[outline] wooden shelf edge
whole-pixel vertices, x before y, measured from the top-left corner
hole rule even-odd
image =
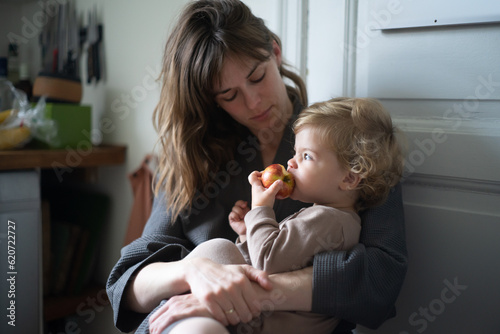
[[[126,146],[122,145],[99,145],[86,150],[80,149],[38,150],[34,149],[24,150],[18,150],[0,151],[0,170],[9,170],[39,168],[49,168],[58,169],[69,168],[92,167],[107,165],[117,165],[125,162]]]

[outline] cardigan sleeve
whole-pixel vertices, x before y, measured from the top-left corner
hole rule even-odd
[[[362,226],[359,244],[349,251],[327,252],[316,255],[314,259],[313,288],[313,312],[330,315],[374,329],[379,327],[385,320],[395,315],[395,302],[399,294],[407,269],[408,262],[405,235],[401,185],[399,183],[391,192],[386,202],[382,205],[376,208],[368,210],[361,215]]]
[[[172,224],[171,217],[165,206],[165,202],[163,196],[158,196],[154,201],[151,216],[146,224],[145,229],[141,237],[121,249],[121,256],[117,263],[110,273],[106,287],[109,299],[114,312],[114,321],[117,328],[125,332],[129,332],[137,328],[148,315],[135,312],[129,309],[124,305],[125,291],[130,280],[138,271],[146,265],[155,262],[163,262],[179,260],[189,253],[193,246],[183,235],[181,224]]]

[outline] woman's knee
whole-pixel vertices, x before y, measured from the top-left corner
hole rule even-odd
[[[211,318],[199,317],[193,317],[182,321],[171,330],[170,330],[169,334],[184,334],[188,333],[199,334],[229,334],[229,332],[224,325],[215,320]]]

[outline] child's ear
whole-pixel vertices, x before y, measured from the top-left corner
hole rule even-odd
[[[352,190],[356,188],[361,180],[361,178],[359,174],[348,171],[343,179],[340,186],[342,190]]]

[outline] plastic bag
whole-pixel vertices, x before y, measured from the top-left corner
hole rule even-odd
[[[34,138],[44,143],[51,145],[57,145],[57,123],[53,120],[45,118],[45,97],[40,98],[36,105],[32,105],[28,100],[26,94],[22,91],[15,88],[10,81],[0,81],[0,150],[14,149],[23,147]]]

